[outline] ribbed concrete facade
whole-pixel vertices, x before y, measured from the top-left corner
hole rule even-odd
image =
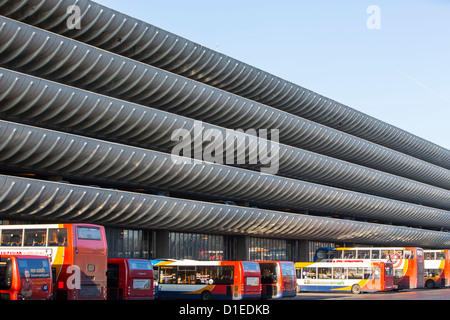
[[[48,0],[0,1],[0,78],[0,189],[0,219],[86,221],[115,227],[285,239],[384,245],[408,245],[429,248],[445,248],[450,243],[450,189],[450,151],[395,127],[280,78],[143,22],[90,1]],[[252,163],[224,164],[199,161],[178,165],[173,162],[171,152],[176,144],[171,138],[174,131],[183,129],[195,136],[197,121],[202,121],[203,128],[226,135],[229,129],[279,129],[279,168],[276,175],[261,175],[261,166]],[[69,29],[67,8],[74,4],[79,6],[82,16],[80,29]],[[134,190],[165,190],[170,196],[158,196]],[[230,200],[251,205],[223,205],[215,200]],[[48,181],[56,176],[70,183]],[[31,173],[35,178],[24,178],[22,173]],[[251,139],[250,135],[242,133],[242,138]],[[248,145],[241,152],[250,152]]]

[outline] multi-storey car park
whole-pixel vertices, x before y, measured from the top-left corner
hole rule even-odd
[[[269,259],[306,260],[311,248],[319,244],[390,245],[441,248],[450,246],[450,151],[337,102],[220,53],[88,0],[5,0],[0,2],[0,217],[4,223],[27,222],[88,222],[106,225],[110,257],[218,259]],[[202,121],[204,131],[211,129],[226,135],[227,129],[279,129],[279,168],[276,175],[260,174],[261,165],[235,162],[225,164],[200,161],[176,165],[171,157],[173,132],[180,128],[195,135],[196,121]],[[82,15],[81,29],[69,29],[67,23],[70,5],[77,5]]]

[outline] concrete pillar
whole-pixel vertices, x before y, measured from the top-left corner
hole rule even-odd
[[[169,231],[165,230],[156,230],[153,234],[153,258],[172,258],[168,255],[170,254],[169,247],[170,242],[169,235]]]
[[[236,256],[235,254],[236,260],[239,260],[246,261],[250,260],[249,253],[249,237],[247,236],[237,236],[235,237],[236,243],[236,247],[235,245],[236,251]]]
[[[296,243],[296,251],[294,257],[294,261],[297,262],[309,262],[309,241],[307,240],[297,240]]]

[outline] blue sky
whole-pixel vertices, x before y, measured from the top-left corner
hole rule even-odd
[[[450,0],[348,0],[288,1],[244,0],[217,1],[195,0],[188,1],[110,0],[94,0],[97,2],[203,45],[209,47],[309,89],[450,149]],[[366,22],[374,14],[366,11],[370,5],[376,5],[380,11],[380,29],[369,29]]]

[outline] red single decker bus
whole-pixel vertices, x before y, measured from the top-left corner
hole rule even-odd
[[[261,294],[263,299],[273,298],[292,297],[296,296],[296,274],[294,262],[282,261],[259,261],[261,273],[262,290]]]
[[[107,245],[104,227],[90,224],[49,224],[47,225],[8,225],[0,226],[0,255],[29,255],[48,256],[51,262],[54,285],[53,290],[54,299],[69,300],[106,300],[107,293],[106,289],[107,281],[106,277],[107,265]]]
[[[107,285],[108,295],[108,300],[150,300],[154,298],[153,291],[153,280],[154,282],[153,268],[150,260],[136,259],[108,259]]]
[[[24,256],[2,255],[0,257],[0,300],[44,300],[51,299],[52,295],[52,278],[49,258],[46,256]]]

